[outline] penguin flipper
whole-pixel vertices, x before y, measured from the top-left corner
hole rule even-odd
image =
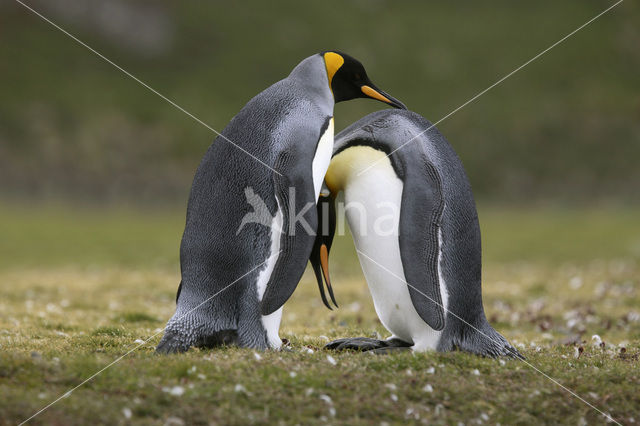
[[[412,302],[419,316],[434,330],[443,330],[445,323],[444,309],[441,298],[438,263],[439,259],[439,227],[444,205],[444,199],[442,193],[441,180],[436,170],[425,156],[407,156],[402,159],[405,164],[405,170],[411,169],[416,171],[405,175],[400,212],[399,235],[399,244],[405,277],[409,286],[409,291]],[[417,162],[421,163],[408,166],[406,162]]]
[[[268,315],[279,309],[289,298],[297,286],[305,270],[315,239],[315,232],[317,228],[317,215],[312,173],[310,165],[299,159],[293,148],[280,154],[275,164],[276,171],[287,172],[280,175],[274,175],[274,190],[278,205],[282,215],[282,226],[280,238],[280,250],[277,260],[266,287],[261,303],[261,315]]]

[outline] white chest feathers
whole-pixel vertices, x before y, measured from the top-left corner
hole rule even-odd
[[[321,136],[312,162],[312,170],[315,198],[317,200],[328,168],[330,163],[333,150],[334,138],[334,120],[332,116],[325,131]]]
[[[330,178],[341,179],[345,200],[345,212],[353,237],[362,269],[373,299],[375,309],[382,324],[396,337],[414,344],[413,349],[418,351],[436,349],[441,333],[430,328],[418,314],[413,305],[405,278],[399,243],[399,226],[403,187],[403,181],[399,179],[384,152],[365,146],[354,146],[345,150],[334,158],[329,171]]]

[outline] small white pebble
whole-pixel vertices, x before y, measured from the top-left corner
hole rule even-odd
[[[569,284],[570,287],[575,290],[581,287],[583,283],[582,278],[578,276],[575,276],[570,279]]]
[[[138,339],[134,340],[134,343],[137,344],[144,344],[145,342],[145,341],[141,339]]]
[[[388,383],[384,385],[389,389],[393,391],[397,390],[397,386],[395,384],[391,383]]]
[[[406,371],[406,375],[409,376],[413,376],[413,371],[411,369],[407,369]]]
[[[398,396],[395,394],[391,394],[390,397],[392,401],[397,402],[398,400]]]
[[[298,374],[294,371],[291,371],[289,374],[289,375],[291,378],[295,378],[297,375]]]
[[[127,419],[131,419],[132,415],[132,410],[126,407],[122,409],[123,416]]]
[[[332,405],[333,403],[331,397],[325,394],[321,394],[320,396],[319,394],[319,398],[327,403],[327,404]]]
[[[434,374],[435,372],[435,368],[433,367],[428,367],[430,368],[426,369],[426,373],[430,374]]]
[[[423,392],[431,393],[433,392],[433,388],[432,385],[428,384],[426,384],[422,389]]]
[[[204,374],[200,373],[198,375],[197,373],[197,378],[201,380],[205,380],[206,378],[206,376]]]
[[[472,374],[478,376],[480,375],[480,371],[477,369],[475,369],[471,371]]]
[[[171,388],[163,388],[163,390],[171,395],[175,396],[179,396],[183,395],[185,391],[183,387],[179,386],[175,386]]]
[[[164,426],[185,426],[185,422],[182,418],[172,416],[167,418],[164,424]]]
[[[247,391],[245,387],[241,384],[236,384],[234,388],[234,391],[237,393],[247,393]]]
[[[485,421],[485,422],[489,420],[489,416],[488,414],[483,412],[482,414],[481,412],[480,418]]]
[[[313,354],[314,352],[314,350],[308,347],[304,347],[306,348],[303,348],[303,352],[306,352],[308,354]]]
[[[600,335],[594,334],[591,339],[592,339],[594,345],[600,345],[602,342]]]
[[[336,409],[334,407],[330,407],[329,410],[329,414],[333,417],[335,417],[336,413]]]
[[[326,336],[322,335],[320,336],[319,337],[319,338],[325,341],[329,341],[329,338]]]
[[[330,364],[335,365],[337,365],[337,361],[330,355],[327,355],[327,360]]]
[[[314,389],[312,388],[307,388],[305,391],[305,395],[308,397],[312,395],[314,393]]]
[[[506,361],[502,359],[499,359],[499,363],[501,366],[505,366],[506,365]]]
[[[262,359],[262,356],[256,352],[253,353],[255,359],[259,361],[260,360]]]
[[[42,392],[38,394],[38,398],[41,399],[45,399],[47,396],[47,394],[43,392]]]
[[[579,347],[574,347],[574,358],[578,358],[580,356],[580,352],[578,348]]]

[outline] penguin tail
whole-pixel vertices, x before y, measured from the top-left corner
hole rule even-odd
[[[156,348],[156,353],[161,354],[165,354],[180,353],[188,351],[191,345],[183,339],[181,337],[179,334],[168,331],[166,332]]]
[[[471,327],[467,325],[462,326],[459,333],[455,336],[446,345],[442,345],[439,349],[444,351],[457,349],[463,351],[486,357],[494,358],[505,357],[523,360],[526,358],[488,323],[486,320],[481,321],[481,326],[477,327]]]

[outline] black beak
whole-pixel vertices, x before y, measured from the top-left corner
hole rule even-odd
[[[360,86],[363,94],[367,97],[378,100],[387,104],[395,108],[402,109],[406,110],[407,108],[402,102],[379,89],[371,83]]]
[[[323,284],[323,277],[332,302],[338,307],[331,284],[329,272],[328,259],[330,250],[335,232],[336,222],[335,204],[333,199],[330,195],[326,196],[320,195],[317,206],[318,218],[318,227],[315,242],[310,257],[310,261],[312,265],[319,289],[321,298],[324,304],[328,309],[333,310],[326,297]]]

